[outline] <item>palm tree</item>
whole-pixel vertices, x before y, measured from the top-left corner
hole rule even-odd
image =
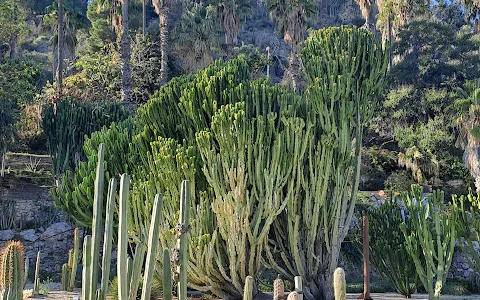
[[[117,42],[120,46],[121,62],[121,70],[122,76],[121,91],[122,103],[127,110],[130,110],[133,102],[132,99],[132,79],[130,62],[131,54],[129,33],[129,9],[128,11],[129,4],[129,0],[103,0],[98,3],[104,6],[109,3],[111,8],[110,19],[117,35]]]
[[[161,65],[160,78],[160,85],[165,85],[168,81],[168,60],[169,34],[168,21],[170,8],[175,0],[152,0],[155,10],[159,17],[160,35],[160,42],[161,60],[160,67]]]
[[[364,27],[370,31],[374,31],[375,30],[376,18],[374,10],[375,0],[355,0],[361,9],[362,15],[364,17],[365,21]]]
[[[220,25],[225,35],[224,37],[225,45],[227,56],[231,56],[233,51],[233,47],[238,43],[238,35],[240,28],[241,19],[245,17],[250,14],[251,10],[251,5],[250,1],[242,0],[223,0],[219,2],[218,8],[218,12],[220,21]]]
[[[267,0],[267,7],[271,16],[276,22],[276,28],[283,35],[285,42],[291,47],[289,67],[284,76],[284,83],[291,83],[296,90],[300,80],[299,75],[300,63],[298,58],[299,46],[300,42],[304,40],[308,20],[315,14],[316,2],[311,0]]]
[[[456,146],[464,150],[463,159],[465,165],[470,172],[471,176],[475,179],[475,185],[478,194],[480,191],[480,79],[475,82],[467,82],[462,90],[460,87],[457,92],[460,99],[454,103],[461,113],[455,123],[458,133],[456,144]]]
[[[57,91],[60,95],[62,93],[63,81],[63,58],[64,36],[64,32],[63,9],[63,0],[58,0],[58,37],[57,50],[58,48],[57,61],[58,64],[57,69]]]
[[[148,0],[141,0],[142,4],[142,32],[144,39],[146,35],[146,7],[148,3]]]
[[[480,0],[461,0],[462,4],[465,6],[466,10],[465,14],[467,18],[467,20],[473,20],[475,23],[475,31],[478,32],[480,31],[480,26],[478,16],[480,12]]]
[[[172,31],[173,48],[177,57],[181,59],[186,72],[192,72],[207,66],[213,62],[212,49],[218,46],[218,26],[216,18],[216,8],[212,5],[207,5],[195,3],[193,7],[184,9],[180,20]]]

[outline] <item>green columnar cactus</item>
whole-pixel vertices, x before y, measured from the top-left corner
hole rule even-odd
[[[75,228],[74,233],[74,248],[69,250],[68,257],[68,263],[62,266],[62,271],[61,286],[62,290],[67,291],[73,291],[75,284],[75,280],[78,263],[79,255],[79,249],[80,241],[79,232],[78,228]]]
[[[337,268],[334,273],[334,278],[333,282],[334,288],[334,292],[335,300],[346,300],[346,284],[345,273],[343,269],[341,268]]]
[[[162,272],[163,295],[164,300],[172,300],[172,282],[171,263],[170,252],[166,247],[163,251]]]
[[[24,271],[25,269],[24,283],[23,287],[25,288],[26,283],[28,278],[29,266],[29,259],[27,256],[25,259],[25,266]]]
[[[69,269],[68,268],[68,264],[64,264],[62,265],[61,282],[61,289],[65,291],[67,290],[68,286],[68,281],[70,277]]]
[[[88,235],[84,237],[83,252],[83,257],[82,284],[82,300],[92,300],[92,299],[89,293],[90,291],[90,270],[92,266],[91,263],[91,237],[92,236]]]
[[[40,259],[41,259],[40,255],[40,251],[38,251],[37,254],[36,258],[35,273],[33,291],[33,295],[38,295],[40,287],[40,281],[39,277],[40,267]]]
[[[0,299],[5,300],[23,300],[23,292],[25,273],[24,269],[25,265],[24,249],[22,243],[11,241],[6,244],[1,252],[0,263]]]
[[[254,278],[250,275],[246,277],[245,282],[243,298],[243,300],[253,300],[254,282]]]
[[[459,219],[457,223],[458,236],[464,239],[459,243],[466,259],[470,266],[475,272],[480,273],[480,255],[476,250],[474,244],[476,242],[480,242],[480,195],[474,196],[470,190],[470,193],[466,196],[457,197],[455,194],[453,197],[453,201],[459,205]],[[470,209],[466,208],[469,204]]]
[[[189,181],[184,180],[186,181],[182,181],[181,191],[180,206],[180,218],[179,223],[176,228],[177,238],[177,245],[176,250],[178,254],[179,262],[177,266],[178,279],[178,296],[179,300],[187,300],[187,271],[188,261],[187,250],[189,241],[189,237],[188,233],[189,229],[190,201],[190,186]]]
[[[291,137],[285,142],[301,145],[299,149],[279,161],[278,166],[284,159],[290,162],[285,166],[293,168],[286,178],[285,186],[290,189],[284,196],[287,202],[286,208],[274,221],[271,232],[272,236],[265,244],[265,255],[267,263],[285,278],[291,280],[298,274],[304,279],[304,296],[308,299],[333,299],[333,273],[337,266],[341,245],[348,232],[355,205],[360,175],[363,126],[370,120],[377,102],[384,89],[388,63],[388,54],[373,34],[361,29],[342,27],[332,27],[311,32],[304,44],[300,55],[304,68],[308,85],[301,108],[296,110],[296,115],[302,118],[305,124],[301,135]],[[296,161],[300,161],[297,167],[293,165]],[[247,174],[249,179],[252,175],[252,171]]]
[[[117,192],[117,180],[114,178],[110,179],[107,196],[105,226],[102,263],[102,275],[100,289],[99,293],[100,299],[104,299],[106,297],[110,280],[110,273],[111,257],[113,238],[113,228],[115,208],[115,199]]]
[[[97,292],[98,276],[99,257],[101,240],[101,235],[103,219],[103,197],[105,176],[104,159],[104,144],[100,144],[98,151],[98,159],[94,189],[94,203],[93,210],[92,231],[91,256],[91,263],[92,267],[90,270],[89,280],[90,280],[89,286],[90,290],[89,291],[90,299],[94,299]]]
[[[129,194],[129,178],[128,174],[122,174],[120,182],[119,211],[118,240],[118,262],[117,266],[118,294],[119,299],[132,300],[137,298],[138,287],[145,255],[145,245],[140,242],[136,248],[133,261],[127,254],[128,243],[127,230],[127,210]],[[99,251],[94,251],[93,240],[100,242],[100,236],[103,229],[99,226],[93,226],[92,237],[87,236],[84,245],[84,261],[82,295],[82,299],[89,300],[105,300],[108,284],[112,243],[113,214],[115,206],[116,188],[116,180],[111,178],[107,198],[107,218],[105,222],[104,245],[103,250],[104,254],[102,264],[104,272],[102,274],[101,285],[98,289],[92,287],[95,278],[99,268],[93,264],[94,261],[99,262]],[[144,275],[144,283],[142,299],[149,299],[150,288],[156,257],[159,231],[162,220],[162,213],[163,203],[161,195],[157,195],[154,204],[154,210],[151,217],[150,230],[147,236],[149,242],[146,263],[146,271]],[[103,195],[103,185],[102,181],[104,161],[104,144],[99,147],[97,176],[95,184],[96,195]],[[96,218],[101,218],[101,197],[96,196],[94,200],[95,211],[93,217],[95,224],[101,224]],[[97,272],[90,270],[96,268]]]
[[[405,224],[402,224],[401,229],[405,236],[407,249],[415,263],[416,269],[419,277],[424,287],[428,292],[430,300],[439,299],[444,284],[446,280],[453,256],[456,238],[456,222],[458,218],[458,208],[455,202],[447,210],[444,203],[444,194],[440,191],[434,191],[432,195],[425,201],[423,199],[423,188],[416,186],[412,186],[411,193],[403,193],[402,198],[404,204],[408,210],[412,224],[413,232],[407,232]],[[435,278],[435,286],[433,283]]]
[[[405,238],[400,229],[400,224],[404,223],[408,232],[412,230],[411,219],[405,218],[405,214],[397,203],[396,199],[394,198],[388,200],[378,208],[366,210],[365,213],[369,218],[370,248],[369,246],[371,264],[377,272],[391,282],[397,292],[410,299],[417,288],[419,281],[414,262],[406,248]]]
[[[113,122],[123,120],[127,118],[127,114],[121,105],[115,103],[109,102],[100,106],[80,103],[74,100],[69,99],[50,105],[42,110],[42,126],[48,138],[49,149],[53,164],[54,174],[58,184],[66,171],[71,170],[73,171],[80,161],[84,159],[83,146],[84,136],[99,130],[105,125],[109,125]]]
[[[68,286],[68,291],[72,291],[75,286],[76,273],[77,271],[80,248],[80,242],[79,229],[75,227],[74,234],[74,245],[71,264],[69,264],[70,274],[70,276]]]
[[[128,243],[127,236],[127,202],[129,187],[129,177],[127,174],[123,174],[120,181],[119,215],[118,235],[117,260],[117,267],[118,289],[118,295],[119,299],[128,299],[128,286],[129,288],[128,280],[127,263],[126,265],[128,255],[127,250]]]
[[[148,238],[148,250],[146,259],[144,279],[143,284],[142,291],[141,300],[149,300],[151,295],[151,283],[153,276],[156,259],[158,240],[162,215],[163,202],[163,198],[161,195],[157,195],[155,198],[152,218]],[[179,285],[183,284],[179,281]],[[141,261],[143,264],[143,259]],[[186,289],[186,282],[185,287]]]

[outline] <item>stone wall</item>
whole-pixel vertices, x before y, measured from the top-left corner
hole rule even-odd
[[[25,253],[29,261],[30,268],[28,277],[32,279],[35,266],[37,251],[41,253],[41,259],[40,268],[41,280],[45,280],[48,276],[55,281],[59,281],[61,276],[61,268],[63,264],[67,262],[69,249],[73,248],[73,232],[74,228],[71,224],[64,222],[59,222],[52,225],[45,229],[41,228],[37,229],[27,229],[22,231],[9,229],[0,231],[0,248],[9,240],[17,240],[21,241],[25,248]]]

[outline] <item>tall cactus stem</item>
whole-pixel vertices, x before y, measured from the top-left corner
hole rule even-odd
[[[40,263],[40,251],[37,252],[36,260],[35,271],[34,284],[33,293],[34,295],[38,295],[39,291],[39,281]]]
[[[99,295],[100,299],[97,300],[105,300],[109,284],[110,272],[111,257],[113,238],[113,217],[115,210],[115,199],[117,192],[117,180],[114,178],[110,179],[107,197],[106,210],[105,228],[103,249],[102,266],[102,275]]]
[[[171,266],[170,253],[169,251],[166,247],[163,251],[163,265],[162,263],[163,269],[162,275],[163,285],[163,296],[164,300],[172,300],[172,279]]]
[[[100,144],[98,152],[98,160],[96,174],[94,193],[93,218],[92,223],[92,242],[90,252],[91,250],[91,261],[89,291],[90,300],[94,298],[96,294],[98,279],[98,271],[100,248],[102,227],[103,215],[103,206],[104,174],[104,150],[105,146],[104,144]]]
[[[80,249],[80,240],[79,229],[75,227],[74,234],[74,245],[71,264],[69,265],[70,269],[70,276],[68,284],[68,291],[72,291],[75,286],[75,282],[78,264],[79,255]]]
[[[144,279],[143,284],[142,291],[141,300],[146,300],[150,299],[151,293],[151,285],[150,283],[153,277],[154,269],[155,265],[159,233],[162,216],[163,198],[159,193],[155,198],[149,233],[148,240],[148,250],[146,259]],[[179,299],[181,299],[180,296],[179,294]]]
[[[95,300],[90,297],[89,291],[90,293],[90,279],[91,259],[91,255],[90,251],[91,247],[91,236],[89,235],[85,236],[84,240],[83,255],[83,262],[82,283],[82,300]]]
[[[129,177],[126,173],[121,176],[120,185],[119,212],[118,239],[117,267],[118,289],[118,295],[119,299],[128,299],[128,277],[126,265],[127,257],[127,246],[128,242],[127,237],[127,210],[129,186]]]
[[[190,197],[190,183],[188,180],[184,180],[181,187],[180,218],[180,223],[177,229],[177,233],[179,237],[177,240],[177,246],[179,253],[180,259],[180,263],[177,269],[179,275],[178,292],[178,296],[179,300],[186,300],[187,296],[187,266],[188,262],[187,251],[189,239],[188,235],[189,221]]]

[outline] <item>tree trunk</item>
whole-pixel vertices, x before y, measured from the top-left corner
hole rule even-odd
[[[142,32],[144,39],[146,35],[146,1],[148,0],[143,0],[142,3]]]
[[[464,150],[463,158],[465,166],[469,169],[471,175],[475,180],[475,185],[477,193],[480,193],[480,149],[476,140],[470,133],[467,137],[467,144]]]
[[[3,149],[2,154],[1,171],[1,177],[4,177],[5,173],[6,157],[6,149]]]
[[[9,47],[9,58],[11,59],[15,59],[16,55],[16,46],[17,36],[16,34],[12,34],[11,38],[10,36]]]
[[[57,60],[58,66],[56,72],[57,70],[57,90],[60,95],[62,93],[63,81],[63,57],[64,37],[64,33],[63,10],[63,0],[58,0],[58,39],[57,43],[58,51]]]
[[[165,4],[158,12],[159,16],[160,36],[161,59],[160,82],[161,86],[165,85],[168,81],[169,72],[168,71],[168,33],[169,35],[168,28],[168,19],[169,9]]]
[[[291,46],[290,56],[289,61],[289,66],[285,73],[283,81],[284,84],[292,84],[293,88],[297,91],[298,91],[300,87],[300,83],[301,79],[299,73],[300,67],[300,63],[298,57],[298,47],[296,46]]]
[[[388,39],[390,49],[389,50],[389,62],[388,69],[391,70],[393,63],[393,38],[391,20],[391,14],[389,14],[387,19],[387,23]]]
[[[131,78],[130,59],[131,55],[129,32],[128,15],[128,0],[123,0],[122,9],[122,34],[120,43],[121,53],[121,60],[122,68],[121,66],[122,76],[122,91],[121,91],[123,106],[129,111],[132,105],[132,98],[131,91],[132,87]]]

